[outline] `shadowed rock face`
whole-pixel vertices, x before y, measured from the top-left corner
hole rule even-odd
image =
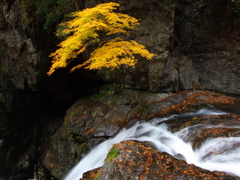
[[[178,17],[178,22],[176,21],[175,31],[178,39],[175,41],[178,45],[175,52],[173,53],[174,61],[178,64],[177,68],[178,70],[181,89],[182,88],[190,87],[199,89],[214,89],[226,92],[234,92],[238,94],[236,87],[240,87],[237,83],[240,77],[237,69],[239,69],[239,58],[237,57],[239,52],[238,47],[239,47],[238,28],[234,22],[236,19],[236,14],[225,7],[234,7],[233,2],[223,1],[218,1],[210,2],[198,1],[192,2],[180,1],[176,9],[176,18]],[[193,69],[187,72],[183,69]],[[216,77],[222,77],[219,79]],[[188,80],[192,79],[192,81]]]
[[[60,76],[47,77],[46,73],[49,68],[50,63],[49,54],[53,49],[56,39],[53,32],[43,31],[43,21],[44,17],[40,17],[36,9],[36,5],[37,1],[30,0],[24,1],[13,0],[7,1],[4,0],[0,2],[0,179],[29,179],[33,176],[34,166],[37,166],[41,160],[38,156],[40,151],[37,146],[40,144],[41,135],[45,132],[43,127],[53,119],[54,110],[58,117],[63,115],[66,109],[76,100],[76,96],[84,94],[80,89],[86,90],[85,80],[79,80],[79,76],[75,75],[70,77],[69,73],[60,72]],[[73,77],[77,77],[80,86],[78,86]],[[74,89],[70,88],[72,83],[74,83]]]

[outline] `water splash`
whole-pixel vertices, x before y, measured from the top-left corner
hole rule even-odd
[[[108,152],[111,148],[113,144],[118,143],[124,140],[129,140],[148,141],[155,145],[160,151],[164,151],[176,157],[180,156],[179,155],[185,159],[187,163],[195,165],[212,171],[215,170],[223,171],[240,176],[240,171],[239,173],[240,165],[240,137],[221,138],[217,138],[211,139],[202,144],[200,148],[194,151],[191,144],[183,141],[185,135],[187,136],[186,128],[176,133],[172,133],[167,130],[167,124],[160,124],[160,123],[177,117],[182,118],[204,115],[216,115],[225,114],[227,113],[212,109],[203,109],[193,113],[188,113],[184,115],[173,115],[167,118],[159,118],[155,119],[150,122],[138,122],[130,126],[132,127],[125,128],[121,131],[115,137],[108,140],[98,145],[85,156],[73,169],[64,179],[67,180],[79,180],[84,172],[100,167],[104,164],[104,160],[106,157]],[[223,149],[231,145],[232,147],[228,148],[227,154]],[[212,151],[217,152],[217,155],[212,155]]]
[[[67,180],[79,180],[82,176],[83,173],[92,169],[94,169],[102,166],[109,150],[110,150],[113,144],[118,143],[127,139],[130,137],[134,137],[134,135],[136,132],[138,127],[138,123],[135,124],[135,125],[128,129],[124,129],[115,136],[115,137],[108,140],[98,145],[94,148],[78,163],[64,179]]]

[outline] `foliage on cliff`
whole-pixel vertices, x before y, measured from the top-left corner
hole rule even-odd
[[[78,10],[79,6],[80,5],[82,1],[78,2],[78,3],[74,0],[24,0],[20,1],[20,6],[25,16],[24,22],[29,26],[33,24],[39,23],[39,21],[42,25],[42,28],[47,31],[53,31],[54,27],[63,19],[65,14]]]
[[[114,69],[120,67],[123,63],[133,67],[137,61],[134,55],[138,54],[150,60],[154,55],[149,52],[144,46],[134,41],[125,41],[121,38],[115,36],[117,35],[124,34],[128,35],[132,29],[133,31],[139,23],[137,19],[128,15],[114,12],[112,12],[118,8],[119,4],[111,2],[97,5],[96,7],[84,9],[83,11],[72,13],[73,20],[68,21],[60,24],[60,27],[56,35],[66,39],[57,46],[61,47],[50,55],[53,59],[51,68],[48,73],[49,76],[58,68],[64,68],[74,59],[91,45],[98,45],[98,48],[92,52],[89,59],[83,63],[72,68],[72,70],[83,67],[87,69],[96,69],[107,68]],[[104,41],[103,37],[115,35],[113,39],[108,41]]]

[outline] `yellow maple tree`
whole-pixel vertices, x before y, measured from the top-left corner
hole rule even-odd
[[[58,36],[67,37],[58,45],[59,49],[49,55],[53,58],[53,59],[51,68],[47,74],[50,75],[58,68],[65,68],[73,59],[77,58],[78,55],[86,50],[88,46],[95,44],[99,44],[98,48],[91,53],[89,59],[83,63],[73,67],[71,71],[83,67],[87,69],[93,69],[110,68],[112,69],[119,68],[123,63],[133,67],[137,61],[134,55],[138,54],[148,59],[150,59],[155,55],[151,53],[142,45],[133,40],[129,41],[125,41],[119,37],[108,41],[102,41],[100,36],[103,32],[107,36],[119,34],[129,34],[131,30],[135,29],[139,23],[137,19],[128,15],[114,12],[119,5],[118,3],[110,2],[100,4],[92,8],[88,8],[82,11],[72,13],[73,19],[69,21],[60,24],[60,28],[56,34]]]

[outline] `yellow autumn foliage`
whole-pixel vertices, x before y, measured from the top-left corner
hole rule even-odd
[[[147,59],[151,59],[154,55],[150,53],[146,50],[144,46],[132,40],[130,41],[125,41],[120,38],[116,38],[112,40],[111,40],[91,53],[91,57],[86,61],[82,64],[76,66],[71,70],[76,70],[74,69],[84,67],[87,69],[99,69],[103,68],[103,67],[112,69],[119,68],[121,65],[126,64],[133,67],[137,63],[137,59],[134,55],[138,54]]]
[[[91,57],[87,61],[82,64],[76,66],[72,70],[82,67],[90,69],[100,69],[104,67],[112,68],[112,69],[120,67],[120,65],[125,64],[130,66],[134,66],[137,61],[133,55],[138,54],[150,60],[153,56],[150,52],[146,50],[144,46],[134,41],[125,41],[119,38],[114,39],[105,43],[106,44],[101,43],[100,33],[105,33],[107,36],[115,34],[129,34],[130,30],[136,29],[136,26],[140,24],[137,19],[128,15],[114,12],[120,4],[111,2],[107,3],[100,4],[95,7],[86,9],[82,11],[78,12],[74,12],[71,16],[75,17],[71,20],[60,24],[61,29],[57,32],[57,36],[68,37],[58,45],[59,49],[49,55],[53,58],[53,59],[51,68],[47,74],[50,75],[58,68],[63,68],[67,66],[73,59],[77,58],[78,55],[86,50],[88,46],[99,43],[104,44],[91,53]]]

